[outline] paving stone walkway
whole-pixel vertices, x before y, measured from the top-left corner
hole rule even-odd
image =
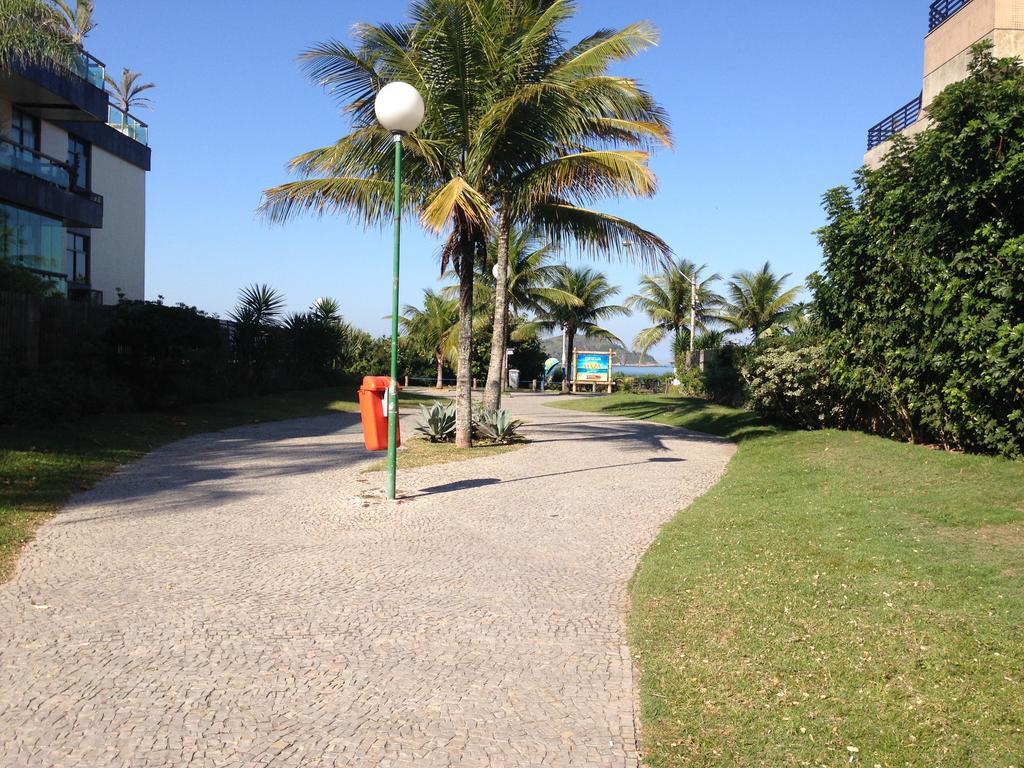
[[[518,395],[509,404],[527,422],[531,444],[516,453],[400,473],[401,504],[380,501],[381,474],[363,474],[367,458],[352,416],[333,416],[237,429],[188,439],[156,451],[71,502],[29,545],[12,580],[0,588],[0,767],[89,766],[417,766],[637,766],[634,673],[625,639],[626,581],[662,524],[719,478],[734,449],[728,442],[647,423],[550,409],[542,396]]]

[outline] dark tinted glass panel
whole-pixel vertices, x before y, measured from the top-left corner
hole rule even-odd
[[[65,275],[65,252],[66,246],[65,229],[61,221],[53,219],[31,212],[5,205],[0,205],[0,258],[46,274],[57,275]]]
[[[69,135],[68,140],[68,150],[67,163],[71,167],[74,176],[73,181],[74,186],[80,189],[91,189],[90,166],[91,146],[87,143]]]
[[[37,119],[17,109],[12,109],[11,140],[37,151],[39,150],[39,125]]]
[[[75,283],[86,285],[90,283],[89,244],[89,237],[72,232],[68,232],[66,240],[66,269],[69,280]]]

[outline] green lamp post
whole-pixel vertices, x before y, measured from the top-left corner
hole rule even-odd
[[[388,440],[387,499],[396,499],[398,408],[397,372],[398,357],[400,249],[401,217],[401,183],[402,137],[416,130],[422,122],[425,112],[423,99],[414,87],[404,82],[392,82],[381,89],[375,100],[375,112],[378,122],[393,135],[395,152],[393,281],[391,318],[392,324],[390,381],[388,393]]]

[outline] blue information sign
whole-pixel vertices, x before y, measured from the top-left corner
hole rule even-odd
[[[591,383],[609,383],[611,379],[611,354],[607,352],[601,353],[581,352],[576,355],[575,381]]]

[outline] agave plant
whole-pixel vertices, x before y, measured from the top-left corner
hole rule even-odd
[[[481,437],[500,443],[509,443],[519,438],[519,431],[525,423],[521,420],[513,419],[506,409],[498,409],[496,410],[484,410],[480,411],[476,420],[476,429]]]
[[[432,443],[447,442],[451,441],[454,437],[456,425],[456,412],[454,403],[448,403],[437,401],[428,406],[420,405],[423,420],[415,429]]]

